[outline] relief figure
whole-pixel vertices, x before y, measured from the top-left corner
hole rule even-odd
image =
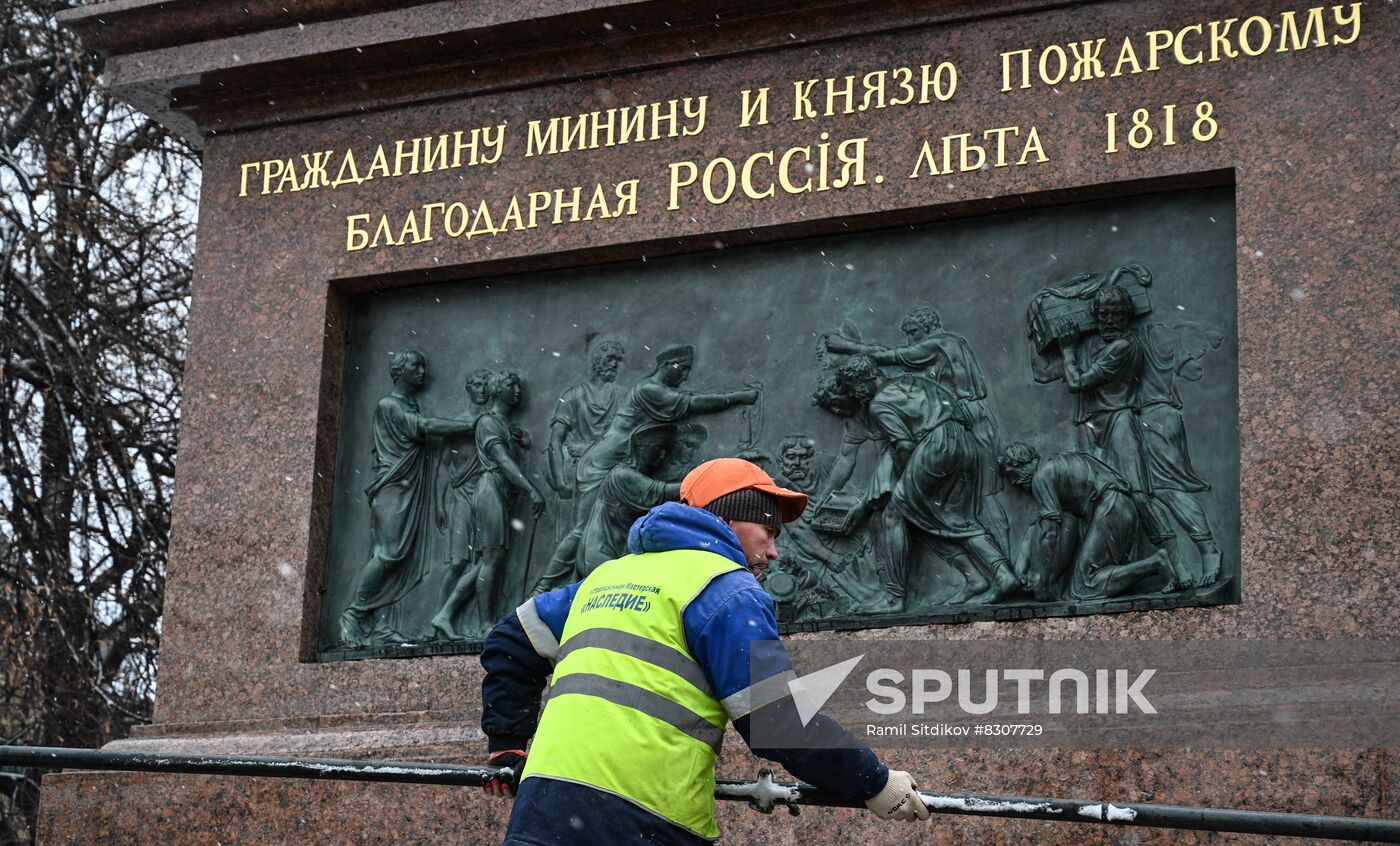
[[[890,594],[910,606],[907,588],[915,552],[912,542],[921,537],[941,541],[955,550],[949,559],[963,574],[965,586],[946,602],[995,602],[1021,586],[1004,552],[979,519],[982,500],[982,450],[972,431],[973,421],[960,399],[935,379],[921,374],[908,374],[883,381],[876,361],[859,353],[837,368],[837,387],[865,406],[869,418],[891,449],[894,484],[888,504],[882,510],[882,534],[888,566]]]
[[[773,480],[780,486],[808,494],[813,503],[826,478],[825,465],[820,461],[815,439],[806,434],[793,434],[785,437],[778,447],[778,468]],[[815,570],[822,567],[837,571],[845,570],[847,562],[845,555],[827,546],[809,522],[815,508],[809,507],[799,519],[785,525],[777,540],[780,553],[777,566],[782,568],[783,562]],[[818,580],[814,579],[811,586],[815,587]]]
[[[444,574],[440,584],[436,607],[443,607],[462,574],[471,563],[476,488],[483,469],[474,437],[454,439],[447,444],[444,459],[446,482],[443,492],[443,504],[440,509],[448,536]],[[467,376],[464,387],[472,407],[458,417],[474,423],[491,404],[491,383],[495,375],[489,369],[478,369]]]
[[[823,537],[839,536],[847,539],[845,546],[856,546],[848,567],[827,569],[857,607],[872,613],[898,611],[904,604],[904,597],[892,598],[888,586],[892,579],[886,544],[881,530],[894,485],[894,454],[889,440],[870,418],[866,406],[838,386],[835,377],[823,379],[812,395],[813,404],[842,420],[842,435],[838,454],[813,494],[812,504],[804,515],[804,519],[823,528]],[[851,482],[867,445],[873,445],[873,466],[862,481]]]
[[[1141,337],[1130,327],[1135,305],[1129,293],[1118,285],[1104,285],[1093,294],[1092,313],[1098,332],[1081,339],[1079,324],[1069,318],[1060,318],[1053,328],[1060,347],[1064,381],[1075,398],[1074,420],[1085,444],[1127,482],[1151,543],[1168,552],[1175,574],[1174,582],[1185,586],[1195,582],[1171,549],[1175,536],[1167,509],[1154,493],[1151,470],[1139,418],[1139,403],[1148,355]]]
[[[567,500],[573,498],[575,466],[581,457],[602,435],[611,420],[617,402],[619,391],[616,380],[625,356],[625,349],[621,342],[605,338],[594,345],[590,357],[590,375],[588,379],[567,389],[560,397],[551,416],[548,455],[549,478],[551,486],[561,498]]]
[[[418,350],[404,349],[393,354],[389,370],[394,389],[377,403],[373,419],[372,480],[366,489],[370,512],[370,557],[357,576],[351,602],[340,618],[341,642],[348,647],[400,641],[405,637],[387,617],[395,605],[420,583],[426,571],[423,544],[432,528],[434,501],[433,476],[428,437],[471,434],[473,422],[424,416],[418,398],[427,380],[426,358]]]
[[[456,627],[456,618],[475,597],[475,614],[468,631],[482,635],[497,620],[500,585],[515,533],[511,526],[511,511],[521,492],[528,497],[532,516],[537,519],[545,507],[545,498],[522,470],[522,459],[531,442],[528,434],[512,423],[513,412],[521,402],[523,389],[519,375],[511,370],[494,373],[490,386],[491,408],[477,419],[474,434],[481,469],[472,498],[470,566],[458,579],[447,599],[432,621],[433,628],[448,639],[464,636]]]
[[[791,434],[783,437],[778,450],[778,468],[774,480],[781,486],[800,491],[813,497],[824,488],[830,467],[830,462],[822,460],[815,439],[808,434]]]
[[[988,390],[981,366],[965,338],[943,328],[940,314],[931,307],[923,306],[912,310],[901,320],[900,331],[906,335],[906,344],[890,347],[866,343],[841,335],[826,335],[825,347],[834,354],[865,354],[881,366],[896,366],[908,372],[923,374],[937,381],[962,401],[972,421],[972,431],[982,454],[980,486],[984,500],[980,507],[980,519],[1002,544],[1006,545],[1009,521],[996,495],[1003,486],[995,470],[1000,447],[999,424],[988,403]]]
[[[583,534],[576,578],[583,578],[603,563],[626,554],[628,533],[632,523],[657,504],[679,498],[680,484],[655,477],[656,472],[664,466],[677,438],[677,427],[670,424],[658,424],[636,429],[631,438],[632,453],[629,460],[613,468],[601,485]]]
[[[779,467],[774,479],[780,486],[808,493],[813,503],[798,520],[786,525],[777,540],[780,556],[763,585],[780,600],[779,610],[786,622],[827,616],[891,610],[871,538],[866,532],[844,531],[822,519],[833,501],[819,499],[828,482],[828,462],[824,460],[812,435],[794,434],[785,437],[779,446]],[[773,579],[774,569],[791,577],[787,579]],[[779,596],[789,589],[791,596]]]
[[[1103,599],[1123,595],[1144,579],[1157,575],[1165,577],[1164,592],[1176,590],[1175,573],[1164,550],[1158,549],[1142,560],[1133,560],[1142,537],[1138,508],[1134,505],[1129,484],[1116,471],[1098,458],[1083,452],[1060,453],[1042,458],[1033,447],[1020,442],[1009,444],[999,459],[999,471],[1015,486],[1031,491],[1038,512],[1019,553],[1016,568],[1040,601]]]
[[[865,445],[873,443],[876,455],[874,468],[865,484],[856,484],[856,497],[861,503],[882,504],[890,498],[894,483],[894,462],[889,440],[871,420],[865,405],[839,387],[834,378],[824,380],[813,393],[813,404],[842,420],[842,439],[838,454],[826,473],[814,501],[820,503],[839,493],[847,492]]]
[[[601,484],[613,468],[628,458],[632,433],[644,425],[660,423],[679,423],[692,416],[719,412],[737,405],[751,405],[759,400],[759,392],[754,389],[725,392],[690,392],[680,388],[689,377],[694,361],[694,348],[687,345],[665,347],[656,357],[656,366],[652,372],[630,388],[618,403],[614,415],[602,437],[583,453],[576,467],[574,502],[576,520],[568,535],[557,545],[548,570],[536,583],[530,593],[539,593],[567,583],[573,574],[583,533]]]
[[[1196,546],[1201,561],[1201,573],[1193,581],[1196,586],[1209,587],[1219,579],[1222,555],[1197,495],[1211,488],[1192,465],[1177,379],[1199,380],[1203,372],[1199,360],[1207,350],[1218,347],[1223,341],[1221,333],[1206,331],[1191,323],[1171,327],[1157,323],[1142,328],[1147,364],[1140,389],[1139,418],[1148,471],[1154,497],[1160,501]]]
[[[697,456],[708,440],[709,432],[705,425],[695,422],[683,423],[678,427],[675,441],[667,455],[663,465],[657,473],[657,477],[668,482],[680,482],[688,472],[696,467],[700,462]]]

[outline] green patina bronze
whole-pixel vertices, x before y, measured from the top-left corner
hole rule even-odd
[[[1239,460],[1233,195],[1230,189],[1205,189],[889,230],[578,269],[424,287],[362,297],[355,304],[349,344],[320,640],[322,660],[473,651],[491,624],[530,594],[569,583],[625,550],[628,525],[653,505],[676,497],[685,471],[711,456],[740,455],[765,464],[781,484],[809,492],[813,504],[780,538],[781,559],[763,578],[787,630],[956,622],[1217,604],[1239,600]]]

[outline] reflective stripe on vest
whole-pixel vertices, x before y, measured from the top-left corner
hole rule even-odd
[[[710,840],[719,836],[714,820],[714,766],[729,717],[686,644],[683,619],[685,607],[717,576],[740,567],[725,557],[697,549],[628,556],[603,564],[581,583],[566,621],[549,698],[527,760],[524,777],[550,777],[594,786],[619,796]]]
[[[550,697],[572,693],[591,695],[654,717],[705,744],[718,752],[724,736],[724,729],[715,726],[703,717],[661,695],[634,684],[589,673],[573,673],[551,686]]]

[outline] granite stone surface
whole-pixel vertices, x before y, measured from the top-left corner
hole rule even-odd
[[[113,747],[479,761],[479,667],[472,656],[320,663],[310,661],[319,605],[349,292],[506,274],[917,222],[1203,185],[1236,187],[1243,602],[1237,606],[798,637],[1140,639],[1400,637],[1395,497],[1398,488],[1396,356],[1400,319],[1394,240],[1399,92],[1393,82],[1400,21],[1392,4],[1366,4],[1357,43],[1188,66],[1169,63],[1155,73],[1001,93],[998,51],[1101,37],[1114,39],[1198,22],[1308,8],[1304,5],[1131,0],[1012,12],[1000,4],[975,19],[929,20],[941,4],[912,5],[909,27],[879,16],[855,22],[837,7],[805,16],[775,12],[755,33],[790,32],[750,53],[740,33],[609,76],[602,67],[635,67],[608,42],[494,67],[495,88],[436,80],[434,99],[409,104],[377,99],[367,113],[339,114],[332,102],[357,90],[353,64],[327,78],[326,114],[309,95],[287,114],[246,97],[228,106],[246,129],[204,135],[205,166],[156,723]],[[446,789],[68,772],[45,779],[42,842],[329,843],[493,842],[505,811]],[[1393,817],[1395,751],[907,753],[891,758],[935,788]],[[465,169],[300,193],[239,197],[240,164],[475,127],[701,94],[715,95],[710,129],[695,137],[547,157],[505,156],[493,170]],[[643,177],[637,217],[350,253],[345,252],[345,215]],[[870,172],[890,175],[881,186],[666,210],[664,162],[813,144],[823,131],[835,138],[871,136]],[[952,102],[737,130],[737,91],[805,79],[948,59],[964,74]],[[1044,134],[1051,163],[904,180],[924,137],[1032,123]],[[805,812],[798,820],[729,808],[720,813],[726,842],[896,843],[925,841],[854,812]],[[1099,132],[1105,112],[1211,100],[1222,125],[1216,140],[1105,156]],[[946,818],[934,830],[947,843],[1265,842],[1244,838]],[[731,735],[721,775],[751,775],[757,767]],[[196,121],[205,134],[219,129],[219,100],[206,88]]]

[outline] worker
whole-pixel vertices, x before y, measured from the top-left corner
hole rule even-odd
[[[754,578],[777,557],[775,541],[784,523],[797,519],[807,504],[806,494],[781,488],[757,465],[732,457],[703,463],[683,478],[679,501],[658,505],[631,525],[626,555],[603,564],[581,582],[531,598],[491,629],[483,647],[483,727],[493,765],[517,768],[518,792],[505,839],[506,846],[539,846],[631,843],[700,845],[719,837],[714,815],[715,763],[729,720],[757,756],[776,761],[801,780],[846,799],[860,799],[882,819],[927,819],[929,814],[909,773],[889,769],[831,718],[819,714],[803,725],[786,682],[794,677],[790,658],[778,638],[774,603]],[[756,718],[767,732],[804,741],[767,749],[752,736]],[[494,796],[509,795],[514,785],[496,779],[485,789]],[[554,679],[542,717],[540,696],[551,673]]]

